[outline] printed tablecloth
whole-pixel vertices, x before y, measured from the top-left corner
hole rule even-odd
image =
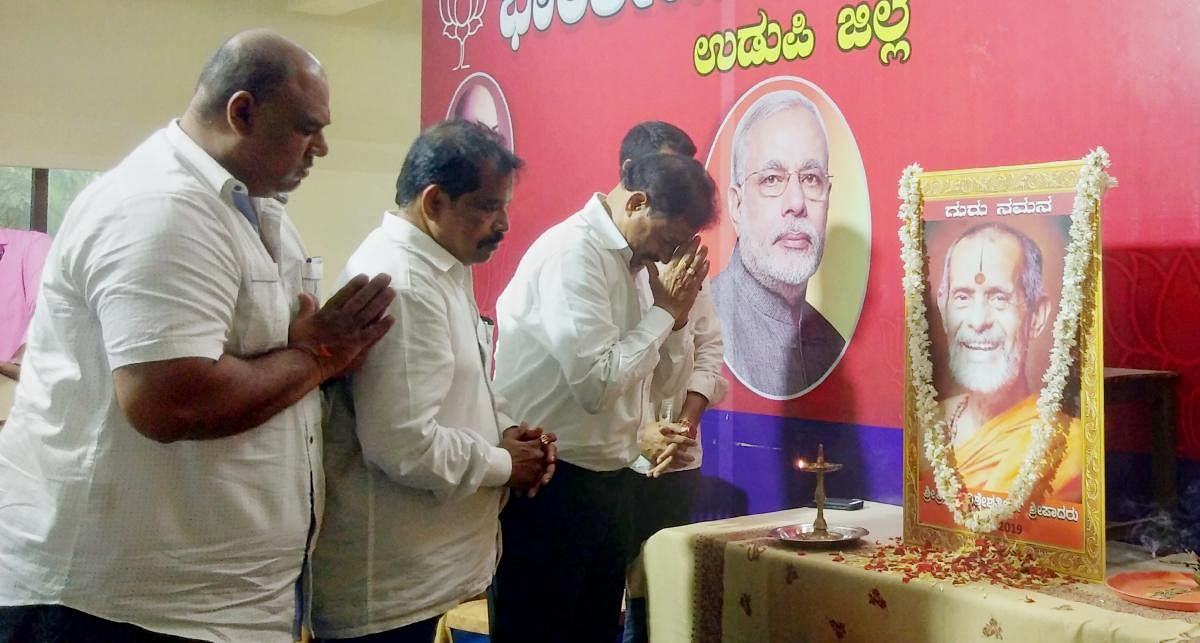
[[[918,579],[905,584],[900,574],[862,569],[877,544],[902,533],[902,507],[867,502],[860,512],[826,511],[828,523],[864,526],[872,532],[859,547],[836,552],[807,551],[775,541],[768,532],[774,527],[813,521],[816,509],[799,509],[689,525],[660,531],[646,543],[645,554],[649,583],[649,623],[652,643],[863,641],[962,643],[972,641],[1135,642],[1200,640],[1200,613],[1173,612],[1134,605],[1121,600],[1099,583],[1076,583],[1037,591],[1012,589],[984,583],[962,585]],[[1109,574],[1143,568],[1160,568],[1118,544],[1110,544]]]

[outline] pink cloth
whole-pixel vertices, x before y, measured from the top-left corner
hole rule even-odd
[[[0,361],[10,361],[25,342],[26,331],[32,316],[40,282],[42,269],[50,248],[52,238],[45,233],[11,229],[0,229],[0,244],[3,254],[0,258]]]

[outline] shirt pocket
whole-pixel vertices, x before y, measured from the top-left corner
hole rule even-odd
[[[320,299],[320,284],[323,277],[323,261],[322,257],[306,257],[301,267],[302,287],[303,291],[312,295],[319,303]]]
[[[242,287],[234,313],[234,332],[233,343],[240,355],[250,356],[287,346],[291,310],[277,264],[251,266],[244,274]]]
[[[492,368],[494,335],[495,324],[482,317],[477,321],[477,340],[484,369],[486,378],[491,379]]]

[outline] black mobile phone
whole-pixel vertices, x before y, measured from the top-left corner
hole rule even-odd
[[[863,508],[863,500],[855,498],[843,498],[827,497],[825,501],[825,508],[833,510],[858,510]],[[810,507],[816,505],[810,503]]]

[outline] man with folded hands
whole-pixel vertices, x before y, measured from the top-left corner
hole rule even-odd
[[[699,432],[701,415],[709,405],[721,401],[729,386],[722,375],[723,347],[720,323],[711,296],[711,290],[706,282],[697,295],[682,332],[691,339],[684,340],[683,351],[660,351],[660,360],[655,372],[649,413],[653,420],[642,427],[639,438],[642,454],[631,467],[638,475],[630,479],[632,532],[631,554],[635,557],[628,569],[626,611],[623,636],[625,643],[644,643],[648,640],[647,613],[647,581],[640,552],[643,542],[660,529],[686,524],[690,521],[692,501],[701,480]],[[626,167],[635,158],[660,152],[694,156],[696,148],[690,137],[678,127],[662,121],[645,121],[630,129],[620,147],[620,167]],[[642,290],[644,304],[649,306],[648,289]]]
[[[491,594],[491,633],[494,643],[573,641],[612,642],[617,636],[626,565],[631,547],[628,481],[636,474],[627,468],[639,456],[638,431],[647,421],[651,381],[662,351],[682,352],[689,337],[682,329],[709,268],[705,250],[696,234],[716,220],[713,181],[700,163],[683,155],[655,154],[633,160],[622,172],[621,182],[606,194],[594,194],[579,211],[547,230],[529,249],[497,303],[500,338],[497,351],[496,386],[521,418],[556,428],[561,456],[554,480],[534,498],[513,498],[502,514],[505,549]],[[639,289],[639,273],[647,270],[651,304],[645,307]],[[672,264],[660,275],[655,262]]]
[[[328,147],[323,133],[331,118],[327,75],[314,55],[275,32],[252,30],[233,35],[206,64],[187,109],[85,189],[70,206],[46,263],[14,410],[0,438],[0,642],[115,641],[140,643],[188,640],[291,642],[298,633],[299,583],[323,502],[320,383],[350,371],[390,326],[388,276],[356,276],[318,310],[315,293],[305,290],[305,250],[277,195],[296,189]]]
[[[509,228],[508,208],[516,172],[523,165],[497,133],[476,123],[458,120],[439,123],[422,132],[411,147],[397,180],[396,210],[388,211],[351,257],[341,279],[362,270],[390,274],[396,297],[390,310],[397,323],[355,374],[331,389],[331,414],[326,430],[327,511],[314,556],[313,631],[320,639],[431,643],[439,617],[458,603],[483,592],[491,581],[500,554],[498,516],[508,488],[532,495],[554,475],[554,436],[510,420],[489,382],[493,324],[481,317],[474,298],[471,266],[489,260]]]

